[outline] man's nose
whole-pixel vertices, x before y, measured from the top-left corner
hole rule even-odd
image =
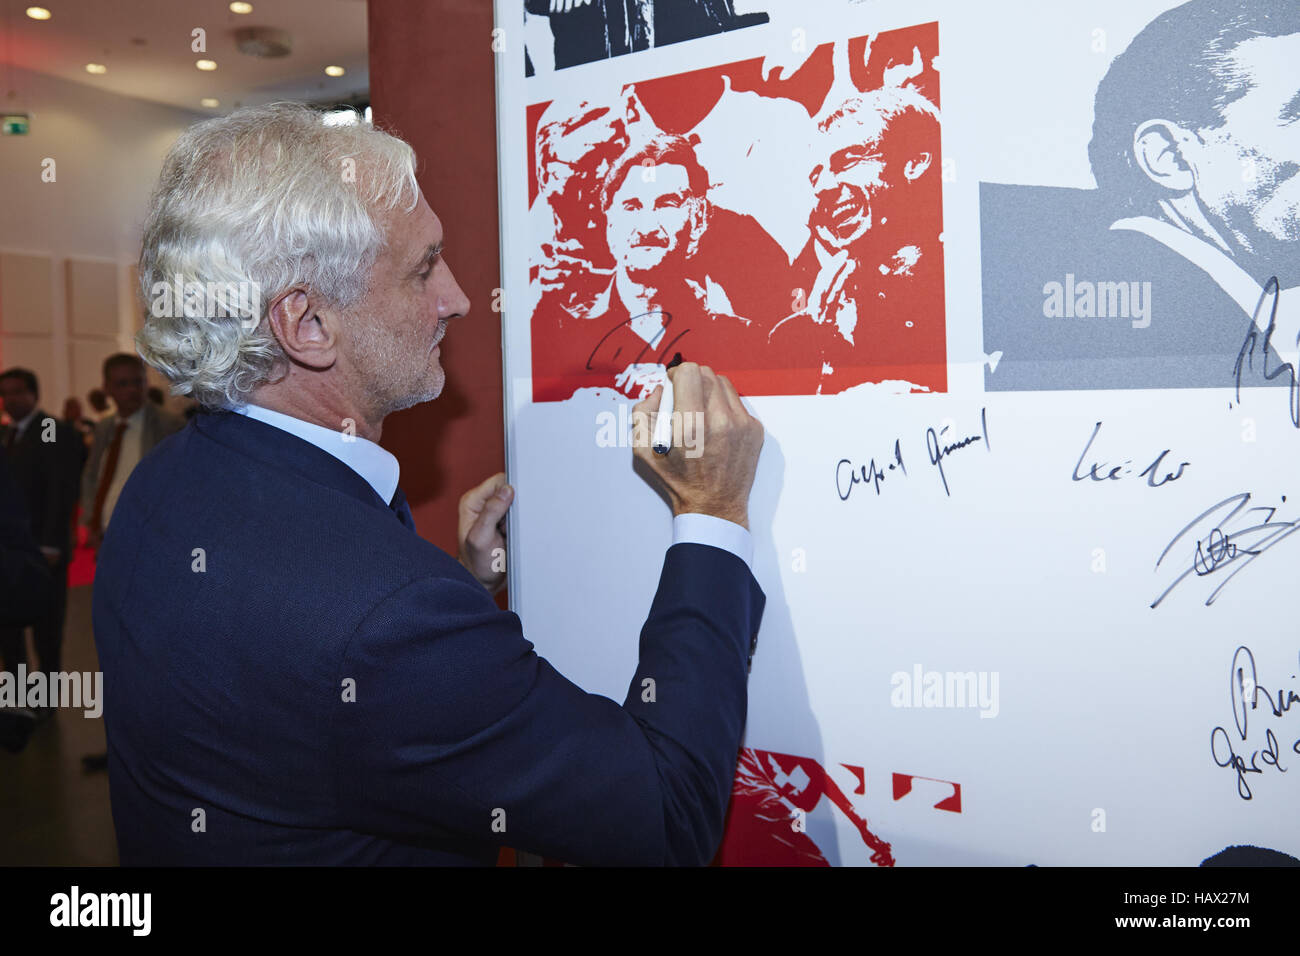
[[[470,311],[471,304],[448,267],[446,285],[440,292],[438,299],[438,316],[440,320],[462,317]]]

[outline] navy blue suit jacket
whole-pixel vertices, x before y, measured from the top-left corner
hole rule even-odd
[[[640,660],[623,704],[582,691],[533,652],[514,613],[503,611],[458,561],[409,530],[361,477],[337,459],[296,436],[236,413],[203,414],[144,458],[124,487],[101,551],[94,590],[94,631],[104,677],[112,807],[122,864],[492,864],[503,845],[579,864],[704,864],[720,842],[746,710],[747,663],[765,598],[742,559],[706,545],[678,544],[667,551],[657,593],[640,638]],[[644,677],[655,680],[655,701],[642,701]],[[594,620],[590,640],[605,639]]]

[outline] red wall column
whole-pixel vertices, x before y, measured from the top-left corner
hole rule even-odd
[[[444,226],[447,261],[472,304],[471,313],[450,325],[441,349],[447,384],[439,399],[388,417],[381,442],[401,461],[401,481],[421,534],[453,555],[457,552],[457,501],[463,492],[504,467],[504,449],[500,314],[492,310],[493,293],[500,283],[492,11],[491,0],[369,0],[369,50],[371,100],[374,121],[409,142],[417,152],[420,187]]]

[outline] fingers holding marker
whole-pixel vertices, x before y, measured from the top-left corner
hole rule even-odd
[[[700,366],[690,362],[684,362],[667,372],[674,389],[674,410],[680,410],[683,414],[701,411],[705,408],[705,392]]]

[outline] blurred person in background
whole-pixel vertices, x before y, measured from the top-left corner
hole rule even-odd
[[[0,627],[19,631],[41,620],[47,612],[53,589],[51,569],[31,532],[31,519],[26,509],[22,493],[12,474],[7,453],[0,442]],[[27,707],[0,706],[0,748],[16,753],[24,748],[38,720],[38,715]]]
[[[146,400],[146,374],[144,362],[137,356],[126,352],[108,356],[103,365],[104,392],[114,402],[115,412],[96,425],[91,452],[82,478],[81,521],[88,529],[88,544],[97,550],[120,493],[131,472],[143,457],[164,438],[180,429],[185,423]]]
[[[12,477],[28,516],[30,530],[51,573],[54,586],[39,615],[31,621],[38,668],[49,673],[60,670],[67,587],[67,570],[73,548],[72,524],[84,445],[76,430],[39,408],[39,383],[33,371],[13,367],[0,374],[0,397],[12,424],[0,428],[0,445],[5,449]],[[27,662],[25,628],[0,625],[0,653],[9,671]]]

